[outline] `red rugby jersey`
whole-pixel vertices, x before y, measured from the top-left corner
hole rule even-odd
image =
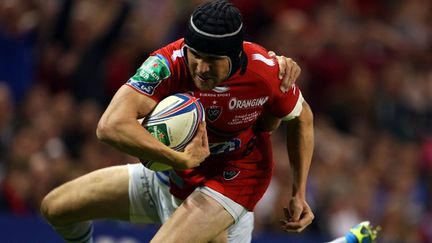
[[[297,86],[293,86],[288,92],[282,93],[279,88],[281,82],[278,78],[278,65],[276,60],[269,57],[266,50],[257,44],[249,42],[244,42],[244,50],[248,59],[248,65],[245,73],[241,76],[238,72],[211,91],[202,91],[195,87],[194,83],[188,71],[183,50],[184,43],[182,38],[156,51],[148,58],[138,70],[136,75],[129,80],[127,84],[158,102],[165,97],[175,93],[188,92],[199,98],[205,108],[207,128],[211,154],[199,167],[190,170],[170,172],[171,184],[171,192],[176,196],[184,199],[198,186],[206,185],[232,199],[252,211],[256,203],[262,196],[267,187],[270,180],[272,167],[271,148],[268,134],[257,134],[255,126],[259,117],[265,110],[277,117],[283,117],[291,113],[298,102],[302,102],[301,93]]]

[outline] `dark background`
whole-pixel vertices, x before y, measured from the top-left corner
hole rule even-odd
[[[243,14],[247,38],[281,54],[292,57],[302,67],[302,74],[297,82],[315,114],[316,146],[308,184],[308,199],[316,215],[314,222],[299,238],[290,241],[315,242],[341,236],[352,226],[365,219],[383,227],[379,242],[432,242],[432,44],[432,0],[335,0],[263,1],[233,0]],[[95,128],[101,113],[116,90],[131,77],[150,52],[182,36],[184,27],[190,13],[200,0],[181,1],[177,0],[0,0],[0,203],[2,240],[28,236],[26,242],[51,242],[55,236],[38,216],[39,203],[45,194],[57,185],[98,168],[137,161],[95,140]],[[278,220],[282,215],[282,208],[290,196],[289,163],[285,150],[283,125],[273,136],[276,165],[274,180],[256,210],[256,242],[263,233],[267,242],[285,242],[292,239],[278,228]],[[142,231],[152,234],[151,227],[137,228],[122,224],[100,222],[96,228],[107,233],[121,232],[136,237]],[[37,229],[37,233],[21,234],[31,229]]]

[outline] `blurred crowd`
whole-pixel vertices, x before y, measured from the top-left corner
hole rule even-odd
[[[315,114],[315,152],[309,178],[308,198],[316,215],[315,221],[305,234],[316,234],[328,238],[343,235],[349,227],[365,219],[382,226],[380,242],[432,242],[432,0],[303,0],[293,1],[271,0],[263,1],[231,0],[242,11],[248,40],[257,42],[269,49],[291,57],[298,62],[302,69],[301,77],[297,82]],[[114,92],[129,79],[150,52],[182,36],[187,17],[200,0],[1,0],[0,5],[0,211],[18,215],[37,214],[41,198],[55,186],[90,171],[107,166],[138,161],[97,141],[95,131],[98,120]],[[282,214],[283,203],[290,197],[290,175],[289,160],[285,152],[284,129],[283,125],[273,135],[274,154],[276,159],[275,175],[270,187],[256,210],[256,230],[279,231],[278,221]]]

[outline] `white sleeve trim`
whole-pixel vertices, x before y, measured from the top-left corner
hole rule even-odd
[[[282,118],[283,121],[287,121],[295,118],[299,116],[302,110],[303,106],[302,104],[303,104],[304,99],[301,92],[299,91],[300,93],[296,104],[293,110],[287,115]]]

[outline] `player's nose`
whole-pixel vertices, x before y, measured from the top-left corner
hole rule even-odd
[[[197,68],[197,73],[203,74],[204,73],[208,72],[210,69],[210,64],[203,60],[197,60],[197,65],[196,70]]]

